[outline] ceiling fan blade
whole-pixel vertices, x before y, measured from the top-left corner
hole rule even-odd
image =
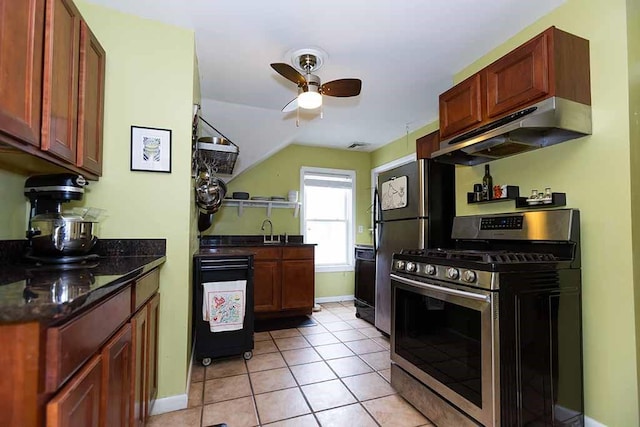
[[[284,77],[300,86],[306,86],[307,84],[305,77],[300,73],[296,69],[289,65],[284,63],[272,63],[271,66],[274,70]]]
[[[288,112],[293,111],[298,108],[297,97],[296,97],[283,107],[282,112]]]
[[[326,83],[321,86],[320,91],[323,95],[338,97],[347,97],[356,96],[360,94],[361,88],[362,83],[360,79],[340,79],[338,80],[334,80]]]

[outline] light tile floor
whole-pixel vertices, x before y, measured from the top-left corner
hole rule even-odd
[[[198,363],[193,366],[187,409],[150,417],[146,426],[199,427],[225,423],[230,427],[268,426],[273,427],[302,427],[319,426],[344,427],[392,426],[403,427],[432,426],[430,422],[395,392],[389,383],[390,377],[389,340],[368,323],[356,318],[352,300],[347,302],[322,304],[323,310],[312,315],[318,326],[255,333],[254,357],[247,362],[241,357],[217,360],[205,368]]]

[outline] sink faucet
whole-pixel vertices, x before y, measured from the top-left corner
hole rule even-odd
[[[268,219],[266,219],[262,222],[261,229],[263,231],[265,230],[265,226],[267,223],[270,227],[269,241],[273,241],[273,226],[272,222]],[[267,237],[265,233],[263,236],[263,238],[265,242],[267,241]]]

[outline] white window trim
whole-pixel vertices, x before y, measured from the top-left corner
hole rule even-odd
[[[300,170],[300,200],[304,202],[304,179],[305,173],[313,173],[336,174],[347,175],[351,177],[352,183],[351,220],[351,232],[348,238],[347,246],[353,248],[355,244],[356,222],[356,171],[351,170],[313,167],[302,166]],[[348,259],[348,263],[346,264],[315,266],[315,272],[333,272],[354,271],[354,267],[355,263],[353,251],[347,251]],[[305,217],[306,219],[305,203],[302,203],[300,217],[300,229],[303,236],[305,235]]]

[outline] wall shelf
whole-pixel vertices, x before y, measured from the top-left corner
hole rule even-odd
[[[543,199],[536,203],[528,203],[526,197],[517,197],[515,207],[521,209],[534,209],[556,207],[566,206],[566,193],[552,193],[551,199]]]
[[[284,209],[294,209],[294,217],[298,217],[301,204],[300,202],[279,201],[265,200],[251,200],[229,199],[223,199],[223,206],[238,207],[238,216],[242,216],[245,208],[267,208],[267,217],[271,217],[271,212],[273,208]]]
[[[516,200],[519,196],[519,186],[513,186],[507,185],[506,197],[498,198],[488,200],[474,201],[474,192],[467,192],[467,204],[482,204],[487,203],[500,202],[512,200]]]

